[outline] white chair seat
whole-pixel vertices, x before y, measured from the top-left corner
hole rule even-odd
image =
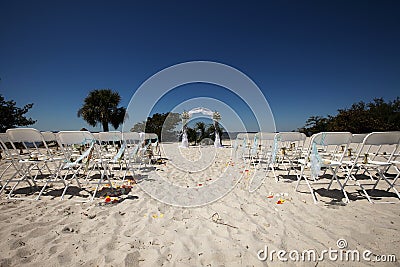
[[[362,164],[367,167],[380,166],[389,166],[392,164],[389,162],[375,161],[371,160],[370,162],[369,160],[367,164]]]

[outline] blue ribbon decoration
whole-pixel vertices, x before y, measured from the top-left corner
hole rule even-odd
[[[325,145],[325,139],[326,133],[322,133],[320,142],[316,142],[315,138],[313,141],[312,148],[312,152],[310,156],[310,169],[312,178],[314,178],[314,179],[318,177],[320,172],[322,163],[322,159],[318,152],[317,145]]]

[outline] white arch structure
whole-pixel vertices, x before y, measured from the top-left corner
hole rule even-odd
[[[214,117],[214,112],[207,108],[202,107],[198,107],[193,109],[188,112],[190,118],[193,114],[201,113],[212,118],[214,123],[214,127],[216,125],[215,123],[216,121]],[[189,146],[188,143],[187,131],[185,125],[186,127],[186,119],[183,119],[183,126],[182,124],[183,130],[182,128],[183,133],[181,147],[185,147],[187,148]],[[214,135],[215,134],[214,148],[215,147],[221,147],[220,141],[220,137],[218,132],[215,127]]]

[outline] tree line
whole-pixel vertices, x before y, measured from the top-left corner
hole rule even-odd
[[[297,130],[309,136],[315,133],[327,131],[347,131],[353,133],[369,133],[375,131],[400,131],[400,99],[398,96],[395,100],[386,102],[381,98],[376,98],[372,101],[368,103],[362,101],[352,104],[350,108],[344,109],[338,109],[338,114],[334,116],[330,115],[326,117],[320,116],[312,116],[308,118],[304,127]]]
[[[315,133],[326,131],[348,131],[354,133],[367,133],[375,131],[400,131],[400,99],[398,96],[395,100],[386,102],[381,98],[377,98],[368,103],[362,101],[352,104],[350,108],[338,109],[337,115],[319,116],[312,116],[308,118],[304,127],[297,129],[309,136]],[[116,129],[123,123],[126,111],[126,107],[119,107],[121,98],[118,92],[115,92],[110,89],[98,89],[90,91],[88,95],[84,100],[82,106],[77,113],[78,117],[82,117],[88,124],[94,127],[100,123],[104,131],[109,131],[109,123]],[[132,131],[156,133],[161,138],[168,140],[176,140],[176,135],[183,134],[176,129],[181,120],[180,114],[169,112],[167,113],[155,113],[145,121],[136,124],[132,127]],[[0,93],[0,132],[4,132],[8,129],[23,126],[28,126],[33,124],[37,121],[27,117],[24,115],[33,107],[32,103],[24,105],[22,108],[16,106],[16,102],[12,100],[7,101]],[[188,141],[196,143],[205,138],[209,138],[214,139],[215,128],[213,124],[208,125],[203,122],[198,122],[192,127],[187,127]],[[221,137],[224,130],[217,124],[217,130]]]

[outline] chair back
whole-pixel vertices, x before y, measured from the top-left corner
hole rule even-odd
[[[376,146],[385,145],[395,145],[399,144],[400,138],[400,132],[396,131],[394,132],[373,132],[367,135],[364,140],[363,144],[366,145],[378,145]]]
[[[277,133],[277,138],[282,142],[299,142],[304,140],[302,134],[298,132],[281,132]]]
[[[46,156],[50,159],[53,159],[53,154],[48,147],[46,142],[41,132],[34,128],[13,128],[6,131],[8,137],[11,142],[13,142],[15,147],[20,148],[20,143],[31,157],[37,157],[38,155],[42,155]],[[22,159],[21,155],[18,155],[19,158]]]
[[[352,137],[351,143],[356,144],[358,144],[363,143],[364,139],[368,134],[353,134]]]
[[[118,142],[122,140],[122,136],[121,132],[117,131],[113,131],[109,132],[102,132],[98,133],[98,140],[102,142]]]
[[[342,145],[349,144],[353,135],[349,132],[321,132],[312,136],[311,144],[316,144],[325,146],[334,145]]]
[[[43,135],[37,130],[33,128],[14,128],[12,129],[8,129],[6,132],[10,140],[14,142],[31,143],[37,143],[41,142],[45,143],[45,141]]]
[[[90,132],[86,131],[61,131],[57,133],[57,140],[60,144],[60,146],[64,145],[85,145],[90,144],[95,141],[96,141],[95,137]]]
[[[46,132],[41,132],[42,135],[44,139],[47,143],[50,142],[56,141],[57,140],[56,135],[55,133],[48,131],[44,131]]]
[[[122,140],[127,143],[130,144],[136,144],[141,143],[145,140],[142,138],[144,138],[140,133],[136,132],[123,132],[122,135]]]

